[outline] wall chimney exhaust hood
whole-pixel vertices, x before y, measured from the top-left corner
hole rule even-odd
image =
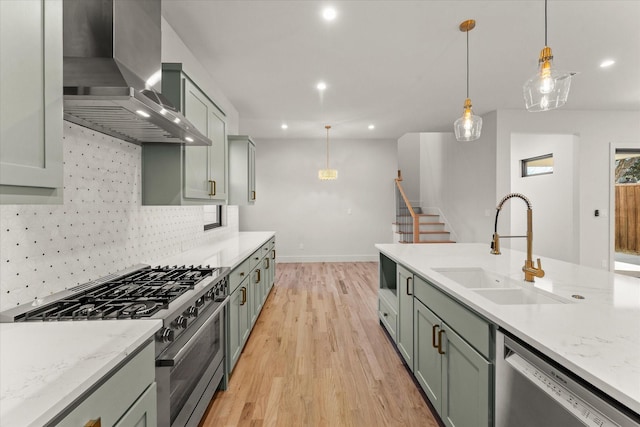
[[[161,68],[161,0],[63,0],[64,33],[63,37],[64,119],[132,143],[174,143],[188,145],[212,145],[211,141],[199,131],[166,99],[155,89],[160,88]]]

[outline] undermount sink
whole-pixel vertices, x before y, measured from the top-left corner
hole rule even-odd
[[[500,305],[543,304],[561,304],[570,302],[553,294],[534,287],[533,284],[529,285],[514,279],[494,273],[478,267],[470,267],[466,268],[437,268],[433,270],[463,286],[471,290],[480,296]]]

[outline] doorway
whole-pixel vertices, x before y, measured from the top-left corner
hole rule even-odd
[[[614,272],[640,278],[640,149],[624,148],[615,148],[613,170],[613,191],[614,205],[612,214],[614,249]]]

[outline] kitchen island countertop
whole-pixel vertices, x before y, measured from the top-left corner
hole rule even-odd
[[[499,256],[490,254],[488,244],[419,245],[395,244],[379,244],[375,247],[387,256],[428,280],[440,289],[498,326],[514,335],[637,413],[640,413],[640,279],[547,258],[540,257],[546,274],[543,278],[535,278],[535,284],[524,282],[522,269],[527,254],[505,248]],[[567,304],[522,304],[506,305],[494,303],[435,270],[462,267],[480,268],[520,281],[523,286],[533,286],[563,299]],[[582,295],[584,300],[574,299],[572,295]]]

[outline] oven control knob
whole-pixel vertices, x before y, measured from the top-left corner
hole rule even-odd
[[[159,341],[164,343],[168,342],[172,342],[174,339],[174,331],[168,328],[163,328],[157,332],[157,337]]]
[[[198,315],[198,311],[196,307],[194,306],[190,306],[185,312],[186,316],[189,317],[195,317]]]
[[[187,327],[187,322],[188,324],[187,318],[184,318],[186,317],[179,315],[173,322],[176,327],[179,328],[183,329]]]
[[[214,289],[210,290],[205,294],[205,299],[208,300],[212,300],[214,297]]]

